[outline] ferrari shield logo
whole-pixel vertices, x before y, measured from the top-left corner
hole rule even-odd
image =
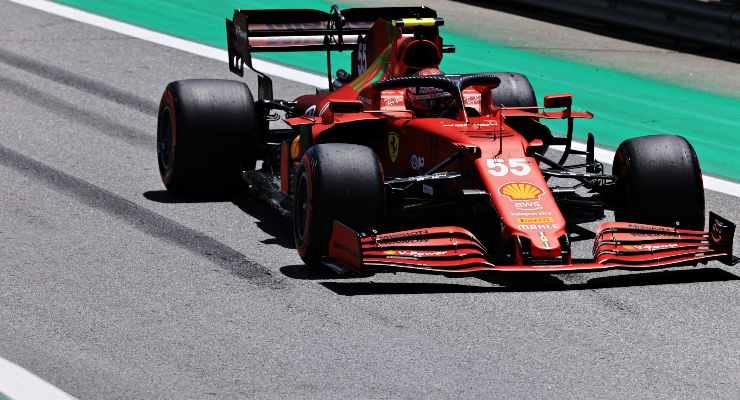
[[[390,160],[395,163],[398,157],[400,146],[400,138],[398,133],[394,132],[390,132],[387,137],[388,153]]]

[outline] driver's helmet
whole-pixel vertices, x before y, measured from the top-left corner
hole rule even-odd
[[[406,91],[406,105],[420,117],[449,117],[451,112],[454,112],[454,108],[455,101],[453,96],[448,92],[435,87],[409,87]],[[413,74],[412,76],[424,76],[443,75],[443,72],[437,68],[425,68]]]

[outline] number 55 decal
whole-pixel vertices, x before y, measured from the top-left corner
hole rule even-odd
[[[517,176],[526,176],[531,172],[531,168],[527,160],[523,158],[512,158],[508,160],[508,165],[501,159],[487,159],[486,162],[488,171],[492,176],[501,177],[505,176],[510,173]]]

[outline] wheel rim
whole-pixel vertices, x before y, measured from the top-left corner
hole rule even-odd
[[[172,127],[170,119],[170,112],[168,108],[164,107],[160,116],[159,124],[160,126],[157,132],[157,148],[158,158],[163,171],[166,171],[170,168],[172,151],[173,146]]]
[[[308,218],[308,198],[307,179],[305,174],[300,176],[295,194],[296,198],[295,209],[293,210],[294,216],[294,234],[298,243],[303,243],[304,239],[304,235],[307,229]]]

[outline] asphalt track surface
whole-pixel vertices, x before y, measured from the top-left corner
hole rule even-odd
[[[75,397],[86,399],[223,398],[574,398],[737,399],[740,395],[740,305],[738,269],[714,263],[698,268],[638,273],[612,272],[553,276],[530,281],[502,276],[457,279],[404,273],[340,279],[331,274],[307,272],[293,250],[287,222],[245,195],[228,202],[180,201],[164,194],[155,163],[155,109],[163,87],[172,80],[201,77],[234,79],[223,64],[0,1],[3,24],[0,40],[0,285],[0,355],[28,369]],[[740,199],[709,192],[706,207],[739,222]],[[310,89],[292,82],[276,80],[277,95],[289,98]],[[576,246],[585,255],[587,243]]]

